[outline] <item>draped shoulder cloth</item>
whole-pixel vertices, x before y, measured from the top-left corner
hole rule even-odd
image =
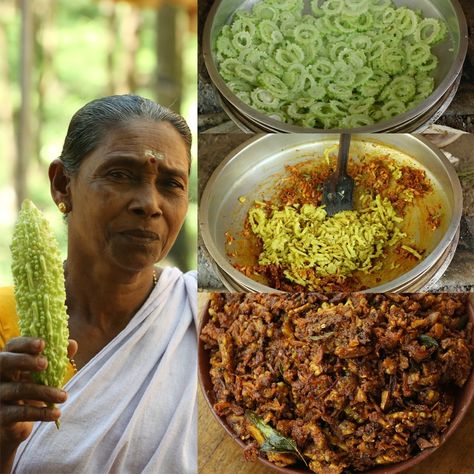
[[[195,272],[184,274],[175,268],[164,268],[156,286],[149,297],[124,330],[80,370],[64,387],[70,396],[62,406],[61,426],[58,431],[53,423],[36,423],[32,434],[18,449],[13,469],[14,473],[56,474],[69,473],[147,473],[188,474],[197,473],[197,337],[195,324],[197,317],[197,288]]]

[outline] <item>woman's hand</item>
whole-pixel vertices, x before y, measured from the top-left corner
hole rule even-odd
[[[10,471],[16,449],[31,433],[34,421],[56,421],[60,416],[60,410],[56,407],[51,409],[48,405],[65,402],[67,395],[65,391],[34,383],[30,372],[46,370],[48,360],[39,353],[44,350],[45,342],[40,339],[29,337],[18,337],[10,340],[0,354],[0,444],[1,460],[0,464],[1,472],[6,472]],[[77,351],[77,343],[70,339],[68,349],[68,354],[71,358]]]

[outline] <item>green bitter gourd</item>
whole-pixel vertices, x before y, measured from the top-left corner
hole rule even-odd
[[[16,305],[21,335],[45,339],[45,348],[42,354],[48,359],[48,365],[45,371],[33,372],[32,376],[36,383],[58,388],[62,387],[68,363],[67,347],[69,334],[67,309],[65,303],[66,298],[63,267],[58,244],[45,217],[30,200],[25,199],[23,203],[14,229],[12,243],[10,247],[12,255],[12,272],[14,281]]]

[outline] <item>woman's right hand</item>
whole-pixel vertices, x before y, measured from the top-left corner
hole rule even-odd
[[[58,420],[60,416],[59,408],[48,408],[48,404],[63,403],[67,397],[66,391],[34,383],[30,372],[46,370],[47,365],[47,359],[39,354],[44,350],[45,344],[44,340],[30,337],[17,337],[8,341],[0,355],[0,449],[2,453],[1,465],[2,469],[9,470],[18,445],[30,436],[34,421],[42,421],[49,422]],[[70,340],[68,350],[70,356],[77,351],[77,342]]]

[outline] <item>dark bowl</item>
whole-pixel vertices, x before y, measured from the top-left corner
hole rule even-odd
[[[453,413],[453,417],[447,430],[441,437],[441,441],[438,447],[426,449],[417,455],[405,461],[376,468],[368,471],[363,472],[367,474],[395,474],[406,470],[418,464],[432,454],[437,449],[445,443],[458,427],[464,418],[474,397],[474,370],[472,370],[470,375],[463,388],[457,390]],[[198,351],[199,380],[204,397],[212,413],[216,419],[234,441],[244,449],[246,445],[231,429],[226,422],[224,418],[217,415],[213,407],[215,401],[212,383],[209,371],[210,371],[209,351],[204,348],[204,343],[199,339]],[[313,472],[308,469],[300,467],[279,467],[259,455],[258,461],[278,472],[289,474],[307,474]],[[209,299],[203,306],[199,316],[199,321],[198,334],[200,335],[204,326],[209,321]],[[469,319],[474,325],[474,292],[470,298],[468,311]],[[472,340],[474,344],[474,332],[473,330]]]

